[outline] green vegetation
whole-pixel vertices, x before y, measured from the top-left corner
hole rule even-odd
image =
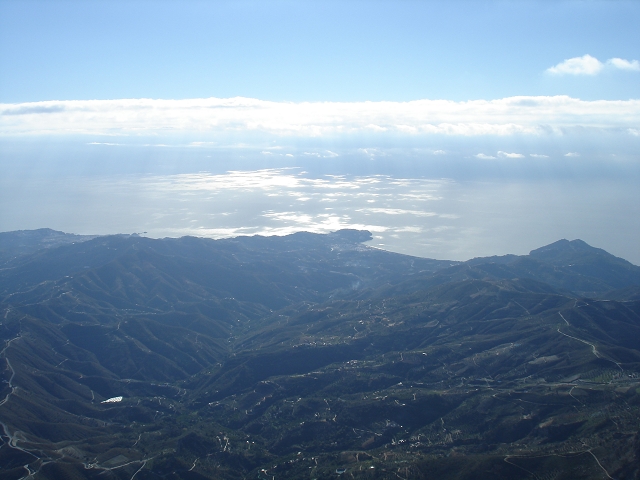
[[[43,246],[41,235],[20,234],[32,244],[4,243],[1,249],[8,259],[0,272],[1,316],[0,463],[3,478],[153,479],[248,478],[539,478],[636,478],[640,473],[640,303],[637,299],[640,268],[583,243],[560,241],[523,257],[477,259],[461,264],[408,257],[363,247],[367,232],[343,231],[328,235],[299,234],[280,238],[244,238],[216,241],[192,238],[153,240],[132,236],[84,238]]]

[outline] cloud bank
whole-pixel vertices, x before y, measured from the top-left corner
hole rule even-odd
[[[553,133],[562,133],[563,129],[575,127],[636,131],[640,126],[640,100],[608,100],[586,101],[566,96],[518,96],[494,100],[478,100],[459,102],[444,100],[419,100],[407,102],[275,102],[241,97],[173,100],[138,99],[53,101],[13,104],[0,104],[0,135],[60,135],[77,134],[100,135],[162,135],[175,133],[213,134],[262,133],[270,135],[318,138],[343,135],[386,135],[391,134],[415,136],[439,134],[454,136],[473,136],[486,135],[505,136],[517,134],[533,135]],[[628,63],[630,69],[634,69],[634,63],[616,59]],[[570,67],[577,71],[587,67]]]
[[[628,60],[620,58],[611,58],[604,63],[590,55],[587,54],[581,57],[575,57],[568,59],[554,66],[547,69],[546,72],[553,75],[588,75],[593,76],[598,74],[608,67],[630,71],[640,71],[640,62],[637,60]]]

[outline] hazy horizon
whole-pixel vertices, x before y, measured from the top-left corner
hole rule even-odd
[[[583,240],[639,265],[640,209],[640,34],[637,28],[640,6],[633,2],[341,2],[194,2],[190,4],[139,2],[45,3],[0,1],[0,164],[0,231],[47,227],[74,233],[106,234],[147,231],[150,236],[200,235],[215,238],[245,234],[284,234],[302,230],[324,232],[341,228],[368,228],[375,236],[372,246],[425,257],[458,260],[487,255],[520,254],[562,238]]]

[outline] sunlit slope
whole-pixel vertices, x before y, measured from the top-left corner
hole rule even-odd
[[[640,305],[637,299],[638,267],[578,241],[561,241],[522,257],[512,256],[477,259],[461,264],[409,257],[364,247],[369,232],[341,231],[329,235],[297,234],[286,237],[248,237],[217,241],[193,238],[155,240],[132,236],[101,237],[18,255],[0,273],[3,294],[0,329],[4,367],[0,392],[0,419],[3,428],[0,464],[6,478],[23,478],[26,466],[38,478],[124,478],[178,478],[326,478],[345,468],[355,477],[376,478],[474,478],[478,471],[491,471],[496,478],[522,478],[523,472],[542,478],[552,472],[559,478],[632,478],[638,473],[637,438],[640,396]]]

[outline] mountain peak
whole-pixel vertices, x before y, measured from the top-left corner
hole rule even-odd
[[[553,263],[558,262],[569,261],[578,257],[582,257],[585,255],[602,255],[614,257],[604,250],[591,246],[582,240],[578,239],[570,241],[565,239],[562,239],[555,242],[531,251],[529,255],[537,259]]]
[[[602,249],[591,246],[581,240],[570,241],[563,239],[530,252],[529,257],[537,261],[551,266],[556,269],[554,275],[559,271],[563,271],[572,277],[576,275],[582,277],[581,282],[588,278],[602,282],[610,289],[617,289],[624,288],[629,285],[640,285],[640,268],[621,258],[615,256]],[[597,295],[596,289],[579,287],[575,284],[571,289],[589,295]]]

